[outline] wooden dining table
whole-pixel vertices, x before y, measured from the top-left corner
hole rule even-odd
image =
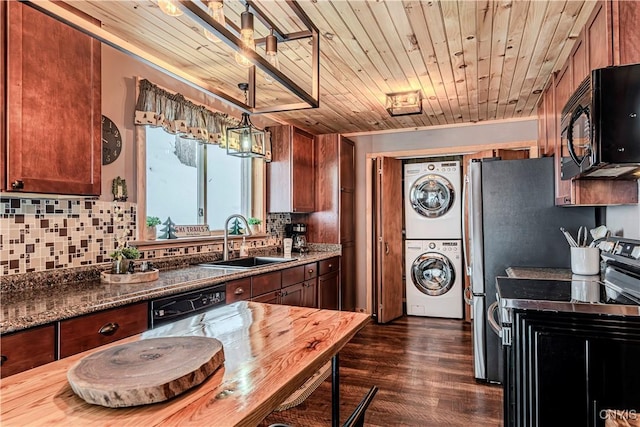
[[[117,342],[47,364],[3,379],[0,388],[1,426],[54,425],[77,426],[155,426],[159,425],[236,426],[253,426],[259,423],[328,361],[333,360],[334,425],[337,425],[338,383],[338,353],[351,338],[368,323],[370,316],[363,313],[347,312],[251,302],[237,302],[165,325]],[[147,405],[119,408],[110,408],[87,403],[73,392],[67,380],[67,371],[85,357],[110,346],[143,339],[174,336],[202,336],[216,338],[222,342],[225,355],[225,363],[201,384],[167,401]]]

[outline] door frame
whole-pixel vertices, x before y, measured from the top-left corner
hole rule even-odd
[[[513,150],[528,149],[530,158],[536,158],[541,156],[537,140],[503,143],[471,145],[464,146],[433,148],[429,149],[377,152],[366,153],[365,158],[365,236],[366,252],[365,275],[366,299],[366,313],[373,313],[374,260],[373,235],[373,210],[374,203],[372,194],[373,188],[373,173],[374,163],[372,159],[378,157],[391,157],[401,159],[418,158],[451,155],[456,155],[460,156],[481,151],[495,149],[509,149]],[[361,282],[356,271],[356,283]]]

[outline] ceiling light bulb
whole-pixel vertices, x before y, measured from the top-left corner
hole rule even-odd
[[[223,0],[209,0],[207,10],[209,15],[217,22],[223,26],[225,25],[225,20],[223,4]],[[215,43],[221,42],[221,39],[205,29],[204,34],[207,39]]]
[[[181,16],[183,12],[177,5],[174,0],[158,0],[158,5],[162,12],[170,16],[174,17]]]
[[[277,38],[273,34],[273,29],[271,29],[271,33],[266,37],[266,44],[265,48],[266,52],[266,57],[267,61],[271,64],[274,69],[280,70],[279,63],[277,48]],[[265,72],[265,81],[269,84],[274,83],[274,78],[270,74]]]
[[[240,139],[240,147],[241,151],[246,152],[252,151],[251,150],[252,146],[251,141],[251,133],[249,129],[244,129],[242,132]]]
[[[235,59],[237,64],[243,67],[247,68],[253,65],[251,61],[245,56],[243,52],[250,50],[255,50],[255,42],[253,38],[246,39],[243,36],[242,41],[241,50],[235,52]]]

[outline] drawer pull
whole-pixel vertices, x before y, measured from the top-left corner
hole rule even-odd
[[[5,355],[0,355],[0,366],[2,366],[8,359],[9,358]]]
[[[333,267],[332,263],[331,265],[330,263],[328,266],[329,269],[332,269]]]
[[[311,274],[315,273],[314,272],[314,270],[313,269],[309,269],[308,273]]]
[[[105,336],[110,336],[116,333],[116,332],[119,328],[119,324],[117,323],[111,322],[106,324],[99,329],[98,333]]]
[[[244,293],[244,289],[240,287],[236,289],[235,288],[234,294],[236,295],[240,295]]]

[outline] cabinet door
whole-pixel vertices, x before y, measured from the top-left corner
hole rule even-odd
[[[331,257],[333,258],[326,259],[319,262],[319,275],[322,275],[337,271],[339,270],[340,266],[339,257]]]
[[[318,268],[317,263],[313,262],[315,263],[310,263],[305,265],[304,268],[304,280],[306,281],[311,279],[317,277],[318,273]]]
[[[600,1],[595,7],[589,20],[585,26],[585,36],[588,46],[588,60],[589,70],[606,67],[613,64],[610,25],[607,17],[611,15],[609,10],[610,6],[608,1]]]
[[[307,307],[317,307],[317,280],[316,278],[308,280],[303,283],[302,300],[302,306]]]
[[[251,293],[252,297],[256,297],[262,294],[269,292],[280,290],[282,281],[282,271],[277,271],[275,272],[267,273],[252,277],[252,284]]]
[[[572,93],[587,76],[589,73],[587,61],[587,51],[586,44],[584,40],[584,32],[582,32],[579,38],[575,42],[570,58],[571,58],[571,64],[572,80],[571,91]]]
[[[101,186],[101,89],[100,42],[20,2],[7,2],[8,35],[7,40],[7,95],[9,102],[7,122],[7,149],[5,190],[41,193],[91,195],[99,195]]]
[[[5,377],[51,362],[55,360],[55,330],[53,325],[49,325],[1,336],[0,339],[0,377]]]
[[[111,310],[107,310],[59,322],[59,338],[60,358],[62,358],[143,332],[148,329],[148,304],[145,302]]]
[[[544,148],[545,155],[550,156],[554,154],[555,150],[556,127],[554,107],[554,86],[552,82],[544,92],[545,116],[545,135],[546,145]]]
[[[322,309],[330,309],[337,310],[339,307],[339,272],[335,271],[328,274],[322,275],[318,277],[318,306]]]
[[[291,285],[303,282],[305,279],[305,266],[299,266],[290,268],[282,270],[282,289]]]
[[[614,47],[615,65],[622,65],[640,63],[640,32],[638,28],[640,21],[640,2],[636,1],[626,1],[621,0],[612,2],[613,7],[614,37],[613,43]]]
[[[340,261],[340,279],[342,295],[342,310],[347,311],[354,311],[355,309],[356,294],[355,271],[355,243],[345,243],[342,247],[342,255]]]
[[[558,74],[555,83],[555,104],[554,106],[556,130],[555,141],[555,173],[556,195],[556,205],[561,205],[570,204],[572,200],[571,193],[571,181],[568,180],[564,181],[561,178],[561,163],[562,157],[569,157],[568,147],[561,142],[560,134],[562,130],[560,126],[561,114],[563,108],[567,102],[571,94],[571,77],[569,63]]]
[[[237,301],[246,300],[250,298],[251,290],[251,278],[247,278],[239,279],[231,281],[226,284],[226,303],[230,304]]]
[[[303,306],[303,294],[304,288],[303,283],[299,283],[283,288],[280,293],[280,304],[286,305],[299,306]]]
[[[293,129],[292,178],[292,212],[313,212],[315,208],[315,184],[314,161],[314,137],[295,128]]]

